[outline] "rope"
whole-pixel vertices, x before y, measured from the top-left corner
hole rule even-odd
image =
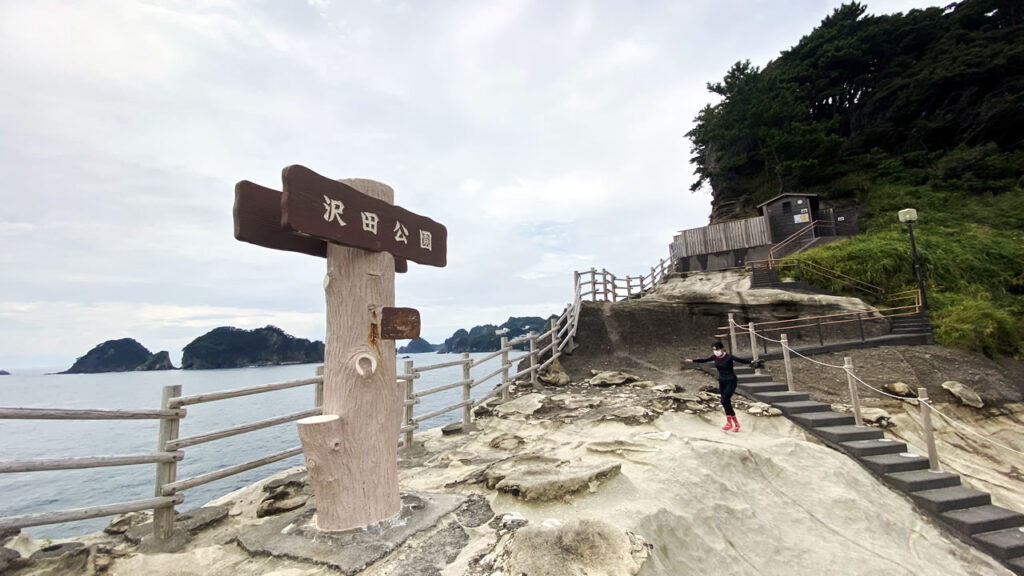
[[[787,345],[785,346],[790,352],[809,362],[825,367],[842,370],[860,384],[877,393],[897,400],[903,403],[909,403],[910,398],[895,395],[872,386],[856,375],[846,366],[838,366],[815,360],[800,353]],[[1024,456],[1023,452],[995,441],[963,424],[955,421],[949,416],[939,410],[929,401],[918,399],[919,402],[925,402],[930,407],[931,411],[937,414],[954,427],[964,431],[1000,448],[1019,455]],[[782,345],[781,339],[775,340],[762,335],[731,320],[732,324],[749,334],[753,334],[756,337]]]

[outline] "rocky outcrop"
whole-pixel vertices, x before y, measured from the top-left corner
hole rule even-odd
[[[170,359],[168,351],[161,351],[154,354],[148,359],[140,365],[135,368],[135,371],[148,371],[171,370],[175,369]]]
[[[945,381],[941,386],[959,399],[962,404],[979,409],[984,407],[984,403],[980,396],[973,390],[960,382],[954,381]]]
[[[10,375],[10,372],[9,372],[5,370],[0,370],[0,376],[6,375]]]
[[[648,558],[652,547],[642,537],[601,520],[593,519],[582,519],[565,523],[555,520],[547,521],[538,525],[526,525],[505,536],[485,564],[495,574],[584,574],[594,576],[615,576],[636,574]]]
[[[131,338],[124,338],[117,340],[109,340],[95,347],[85,355],[77,359],[75,363],[63,374],[118,372],[132,371],[150,359],[152,355],[143,345]]]
[[[293,337],[273,325],[248,331],[232,327],[219,327],[192,341],[183,349],[182,369],[208,369],[322,362],[324,357],[324,346],[323,342]]]
[[[402,354],[428,353],[437,351],[440,347],[439,345],[435,345],[422,338],[417,338],[410,340],[408,344],[397,349],[397,353]]]

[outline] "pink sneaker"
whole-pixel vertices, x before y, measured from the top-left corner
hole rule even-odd
[[[733,432],[738,433],[740,429],[740,424],[734,415],[731,419],[733,426]]]
[[[733,429],[733,426],[734,420],[732,416],[727,416],[727,422],[722,428],[723,431],[729,431]]]

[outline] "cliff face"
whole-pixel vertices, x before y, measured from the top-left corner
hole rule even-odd
[[[248,331],[232,327],[219,327],[192,341],[183,349],[182,369],[207,369],[322,362],[324,357],[324,346],[322,342],[293,337],[273,325]]]
[[[117,340],[109,340],[95,347],[84,356],[80,357],[64,374],[85,373],[120,372],[133,370],[148,360],[152,355],[149,350],[130,337]]]

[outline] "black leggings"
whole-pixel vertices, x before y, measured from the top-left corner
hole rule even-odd
[[[732,405],[732,397],[736,390],[737,386],[737,379],[734,377],[730,379],[719,379],[719,388],[721,396],[721,402],[727,416],[735,416],[735,412]]]

